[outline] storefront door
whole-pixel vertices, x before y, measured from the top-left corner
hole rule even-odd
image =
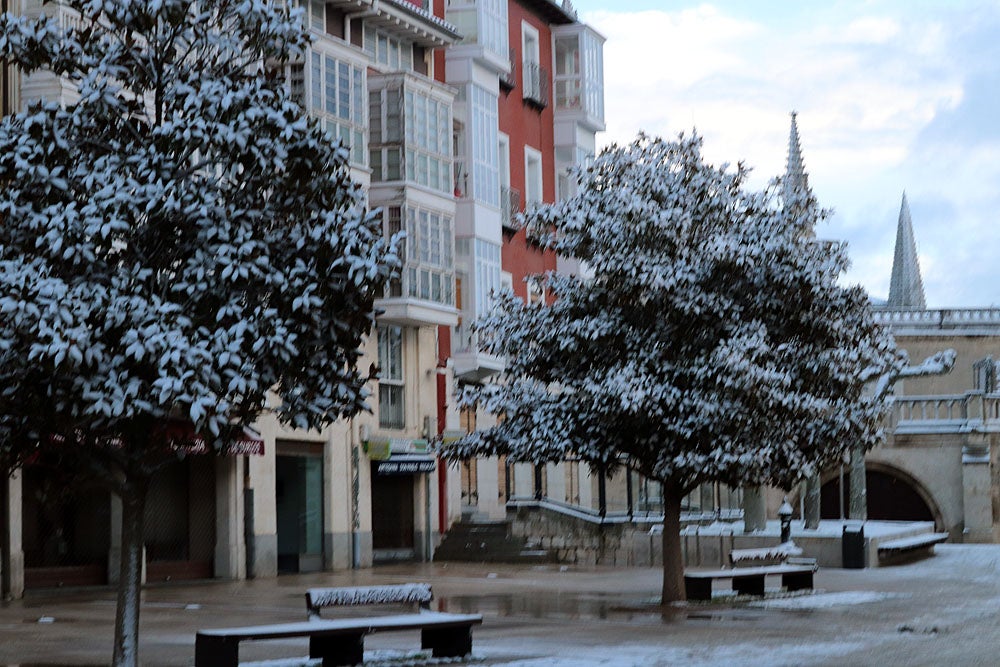
[[[323,565],[323,468],[322,446],[279,444],[276,457],[276,503],[278,550],[278,570],[282,573],[322,571]]]
[[[372,508],[373,556],[376,561],[411,560],[415,559],[414,540],[414,475],[386,475],[377,473],[377,466],[373,466],[372,477]]]

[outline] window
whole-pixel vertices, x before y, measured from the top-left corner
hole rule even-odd
[[[326,28],[325,21],[325,0],[309,0],[307,9],[308,17],[308,23],[309,29],[320,33],[324,33]]]
[[[522,23],[522,81],[523,85],[522,94],[523,98],[543,105],[547,104],[547,73],[540,63],[540,44],[538,30],[526,23]]]
[[[393,326],[379,326],[378,331],[379,395],[379,427],[390,429],[405,429],[403,357],[403,331],[401,327]]]
[[[311,103],[309,112],[319,120],[322,127],[335,139],[339,139],[349,148],[352,162],[365,165],[366,148],[364,138],[366,126],[365,110],[366,92],[364,68],[337,59],[313,50],[311,55],[310,68]]]
[[[603,120],[604,112],[603,46],[600,38],[590,30],[556,36],[554,43],[555,74],[554,79],[556,107],[562,109],[581,110],[592,116]]]
[[[542,156],[539,151],[530,147],[525,146],[525,201],[526,207],[530,207],[542,203],[543,199],[543,187]]]
[[[473,159],[474,164],[473,175],[473,193],[476,200],[495,207],[499,206],[498,111],[498,97],[484,88],[473,85],[471,92],[471,124]]]
[[[504,59],[509,58],[508,46],[507,0],[478,0],[479,12],[478,41],[488,50]]]
[[[412,43],[400,40],[388,34],[378,30],[373,26],[366,24],[364,28],[364,49],[374,62],[390,70],[413,70],[413,47]]]
[[[554,79],[556,103],[557,108],[566,109],[577,109],[581,107],[582,101],[582,83],[580,67],[580,59],[579,38],[576,34],[568,36],[555,38],[555,75]]]
[[[475,242],[476,318],[486,315],[489,311],[492,295],[501,289],[501,249],[499,245],[477,238]]]
[[[402,296],[435,302],[448,306],[455,306],[454,249],[453,222],[451,217],[443,213],[409,205],[406,209],[405,228],[407,236],[403,254],[404,260]],[[387,207],[387,232],[392,230],[393,222],[400,211],[400,207]]]
[[[448,192],[452,190],[450,146],[451,138],[451,109],[449,104],[434,99],[415,91],[407,90],[405,94],[405,118],[407,175],[409,180],[442,192]]]
[[[545,289],[542,280],[537,277],[529,277],[526,284],[527,304],[533,306],[540,306],[544,304],[545,300]]]

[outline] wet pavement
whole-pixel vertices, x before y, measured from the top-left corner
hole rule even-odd
[[[718,596],[712,601],[663,610],[656,605],[661,573],[656,569],[604,569],[456,564],[393,565],[358,571],[288,576],[265,580],[162,585],[144,590],[140,636],[142,664],[148,667],[192,666],[195,631],[204,628],[305,621],[304,591],[310,586],[345,586],[425,581],[433,584],[436,610],[483,613],[484,624],[474,629],[472,665],[522,667],[705,665],[1000,665],[1000,546],[939,546],[935,557],[911,564],[867,570],[821,569],[816,576],[816,592],[789,596],[771,592],[765,601]],[[115,603],[112,589],[33,592],[24,599],[0,605],[0,666],[45,667],[107,665],[111,650]],[[414,656],[420,633],[373,634],[366,639],[366,661],[381,665],[417,665],[442,663]],[[260,661],[308,655],[306,640],[243,643],[241,661]]]

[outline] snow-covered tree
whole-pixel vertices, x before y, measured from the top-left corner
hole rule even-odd
[[[762,191],[747,189],[745,168],[712,167],[702,159],[700,138],[682,136],[672,142],[642,136],[630,146],[608,148],[580,177],[578,195],[528,214],[528,232],[546,247],[586,263],[587,276],[550,274],[543,277],[555,300],[549,308],[530,307],[509,293],[498,296],[494,311],[477,325],[491,353],[506,357],[506,368],[499,382],[466,389],[463,399],[502,417],[494,427],[470,434],[445,450],[452,459],[505,454],[509,461],[559,461],[570,452],[600,470],[626,465],[664,484],[664,603],[685,599],[679,533],[682,498],[702,483],[716,481],[732,485],[775,485],[784,488],[841,458],[854,446],[872,447],[878,442],[885,402],[864,397],[864,373],[887,367],[895,360],[893,339],[874,323],[866,294],[860,287],[843,288],[837,281],[848,265],[845,246],[816,240],[813,227],[824,214],[806,190],[782,205],[777,183]]]
[[[123,500],[123,551],[113,664],[136,665],[143,505],[150,478],[159,467],[185,453],[193,437],[220,449],[263,411],[269,390],[282,401],[275,410],[282,423],[316,429],[365,408],[367,373],[357,369],[363,339],[374,323],[373,300],[397,263],[395,241],[385,241],[358,185],[350,180],[347,150],[309,121],[274,72],[309,46],[300,11],[282,0],[68,0],[48,7],[40,20],[0,15],[0,56],[27,74],[48,69],[79,94],[78,101],[64,106],[42,100],[0,121],[0,462],[8,470],[26,462],[47,463],[100,479]],[[57,11],[79,15],[63,28]]]

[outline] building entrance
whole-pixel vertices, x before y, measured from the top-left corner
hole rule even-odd
[[[64,586],[99,585],[107,583],[111,515],[110,494],[99,486],[80,482],[29,465],[23,468],[22,504],[23,530],[23,547],[25,563],[24,587],[30,589]]]
[[[894,521],[935,521],[932,510],[913,486],[904,479],[887,472],[869,469],[866,473],[868,519]],[[839,479],[835,478],[823,485],[821,491],[821,518],[826,519],[841,519],[841,502],[846,515],[850,500],[850,481],[845,473],[843,502],[841,498]]]
[[[396,475],[378,474],[376,465],[372,467],[372,515],[373,557],[375,561],[411,560],[415,559],[414,520],[414,475]]]
[[[145,510],[144,541],[146,552],[146,580],[150,582],[212,578],[214,573],[215,525],[216,514],[215,501],[215,458],[210,456],[192,456],[168,466],[154,474],[148,493]]]
[[[278,557],[278,573],[314,572],[323,570],[323,468],[322,445],[278,443],[276,449],[276,502]]]

